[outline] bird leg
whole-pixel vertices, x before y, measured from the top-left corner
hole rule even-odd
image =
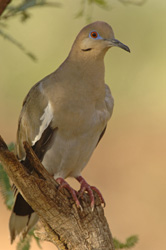
[[[59,190],[63,188],[67,189],[72,196],[72,197],[75,202],[77,207],[82,209],[82,208],[78,199],[76,192],[63,178],[60,177],[56,179],[57,183],[60,185],[58,189],[59,189]]]
[[[95,191],[99,197],[102,204],[103,202],[105,208],[105,202],[103,197],[101,193],[96,187],[92,186],[89,185],[82,176],[80,176],[76,177],[76,178],[81,185],[79,192],[79,197],[82,197],[83,194],[86,190],[90,197],[92,212],[94,209],[95,201],[93,191]]]

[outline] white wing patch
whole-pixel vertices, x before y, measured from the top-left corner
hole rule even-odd
[[[47,106],[44,110],[44,112],[40,119],[42,122],[39,129],[39,133],[32,142],[32,146],[39,140],[40,140],[41,137],[44,131],[48,126],[53,118],[53,111],[50,101]]]

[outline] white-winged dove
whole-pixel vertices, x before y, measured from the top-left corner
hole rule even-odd
[[[86,26],[82,29],[76,38],[67,59],[63,62],[57,70],[49,75],[33,86],[24,101],[20,116],[17,134],[16,151],[18,158],[23,161],[26,157],[23,145],[23,141],[28,141],[46,169],[54,177],[61,187],[67,188],[71,194],[79,208],[80,203],[76,193],[64,179],[70,176],[75,178],[80,182],[81,186],[79,193],[80,196],[86,191],[90,194],[91,207],[94,208],[94,201],[93,190],[97,192],[102,202],[104,202],[101,194],[98,189],[89,185],[81,176],[81,172],[86,165],[105,131],[108,121],[112,114],[114,102],[109,87],[105,84],[104,77],[104,56],[108,49],[114,46],[119,47],[129,52],[129,48],[114,38],[114,34],[112,28],[106,22],[97,21]],[[17,193],[13,211],[10,218],[10,224],[11,243],[15,239],[16,235],[24,231],[24,234],[37,222],[38,218],[36,214],[33,210],[23,198],[20,193]]]

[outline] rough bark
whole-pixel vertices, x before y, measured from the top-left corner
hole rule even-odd
[[[0,160],[4,167],[8,175],[18,188],[26,200],[38,214],[45,228],[46,233],[38,235],[43,239],[50,241],[57,246],[59,250],[65,249],[76,250],[114,250],[111,233],[102,208],[99,198],[95,194],[96,203],[94,211],[91,211],[89,198],[86,193],[81,201],[81,203],[83,210],[77,208],[70,195],[66,190],[58,191],[58,185],[53,178],[44,168],[29,145],[25,141],[24,145],[27,154],[28,164],[33,166],[33,172],[30,173],[26,167],[21,164],[13,153],[9,151],[3,139],[0,136]]]

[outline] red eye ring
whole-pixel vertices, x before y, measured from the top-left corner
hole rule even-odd
[[[98,33],[96,31],[92,31],[90,34],[91,37],[95,39],[96,38],[98,37]]]

